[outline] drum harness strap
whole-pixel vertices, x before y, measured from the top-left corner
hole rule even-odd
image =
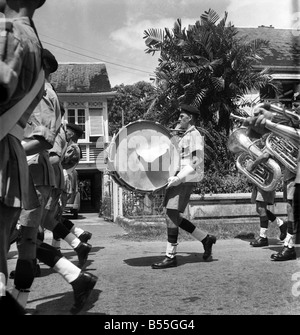
[[[23,139],[24,129],[19,125],[17,123],[25,113],[29,107],[44,85],[45,81],[45,73],[43,69],[41,69],[39,74],[35,83],[29,92],[18,102],[12,107],[0,116],[0,142],[8,133],[21,140]],[[12,28],[13,23],[9,20],[5,19],[1,19],[0,23],[2,30],[0,36],[0,60],[3,60],[6,50],[6,46],[8,33]],[[32,20],[30,20],[31,25],[35,32],[39,41],[41,48],[43,48],[37,33],[36,29]]]
[[[31,103],[38,94],[44,84],[45,75],[44,74],[44,70],[42,69],[39,74],[38,78],[34,85],[28,94],[21,99],[18,103],[8,110],[2,115],[0,117],[0,141],[9,133],[14,136],[21,140],[23,137],[24,130],[21,126],[17,124],[18,121],[29,107]]]

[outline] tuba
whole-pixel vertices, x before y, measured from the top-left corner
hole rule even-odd
[[[293,127],[273,122],[267,119],[265,123],[265,128],[269,130],[276,135],[284,138],[291,142],[296,146],[299,147],[300,143],[300,129],[293,128]],[[279,115],[284,115],[289,119],[295,122],[300,123],[300,116],[293,112],[272,104],[270,104],[267,110],[271,112],[281,114]],[[241,121],[245,121],[247,119],[244,117],[238,116],[232,113],[231,112],[230,117]],[[261,103],[255,106],[264,108],[265,103]]]
[[[272,132],[267,138],[266,143],[266,147],[269,152],[281,163],[288,169],[295,174],[297,171],[297,161],[299,149],[300,141],[300,130],[292,127],[276,123],[266,119],[265,127]],[[300,122],[300,116],[291,111],[289,111],[275,105],[270,105],[269,111],[278,113],[282,115],[284,114],[295,122]],[[231,117],[241,121],[245,121],[247,119],[244,117],[238,116],[232,113],[231,112]],[[259,104],[258,107],[262,106],[263,108],[264,104]]]
[[[257,146],[254,141],[253,143],[246,134],[246,128],[242,127],[236,129],[230,134],[227,145],[229,150],[234,153],[240,153],[237,159],[236,164],[239,171],[243,174],[254,184],[262,190],[268,192],[275,190],[280,180],[281,176],[281,169],[277,162],[271,158],[268,159],[266,163],[261,163],[251,172],[247,170],[247,164],[253,162],[257,158],[263,154],[263,153]]]
[[[297,160],[299,149],[296,145],[287,139],[280,136],[276,136],[275,134],[271,133],[266,140],[266,148],[274,157],[276,159],[282,164],[290,171],[295,174],[297,173]]]
[[[300,116],[293,111],[289,110],[284,107],[279,106],[274,104],[266,103],[260,103],[256,105],[255,108],[260,108],[260,107],[265,109],[276,114],[279,114],[286,117],[288,119],[295,123],[299,124],[300,122]]]

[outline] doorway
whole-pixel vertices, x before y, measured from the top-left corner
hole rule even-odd
[[[80,212],[85,213],[83,212],[95,213],[100,211],[100,205],[102,197],[102,173],[97,170],[96,171],[92,170],[87,172],[88,171],[82,171],[78,170],[78,186],[80,194]]]

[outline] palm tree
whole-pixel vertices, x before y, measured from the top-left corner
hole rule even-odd
[[[268,85],[276,91],[276,87],[273,83],[267,69],[260,72],[254,72],[253,67],[261,58],[263,49],[268,47],[268,41],[260,39],[247,41],[238,37],[238,30],[230,23],[226,25],[227,15],[226,11],[224,18],[219,21],[219,15],[211,9],[200,16],[200,20],[186,29],[182,27],[181,20],[177,19],[172,30],[150,29],[144,32],[144,37],[147,48],[145,52],[150,54],[161,53],[155,73],[156,88],[152,108],[148,110],[147,116],[151,118],[152,110],[160,110],[160,122],[169,123],[173,121],[177,111],[178,104],[182,102],[194,105],[201,110],[201,122],[205,124],[212,122],[215,126],[216,131],[224,129],[228,135],[230,128],[230,113],[238,110],[238,101],[245,94],[252,90],[258,90]]]

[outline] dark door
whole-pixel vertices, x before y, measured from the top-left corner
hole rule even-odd
[[[95,171],[93,170],[88,172],[84,171],[78,171],[78,185],[80,193],[80,212],[99,212],[102,195],[102,173],[97,170]]]

